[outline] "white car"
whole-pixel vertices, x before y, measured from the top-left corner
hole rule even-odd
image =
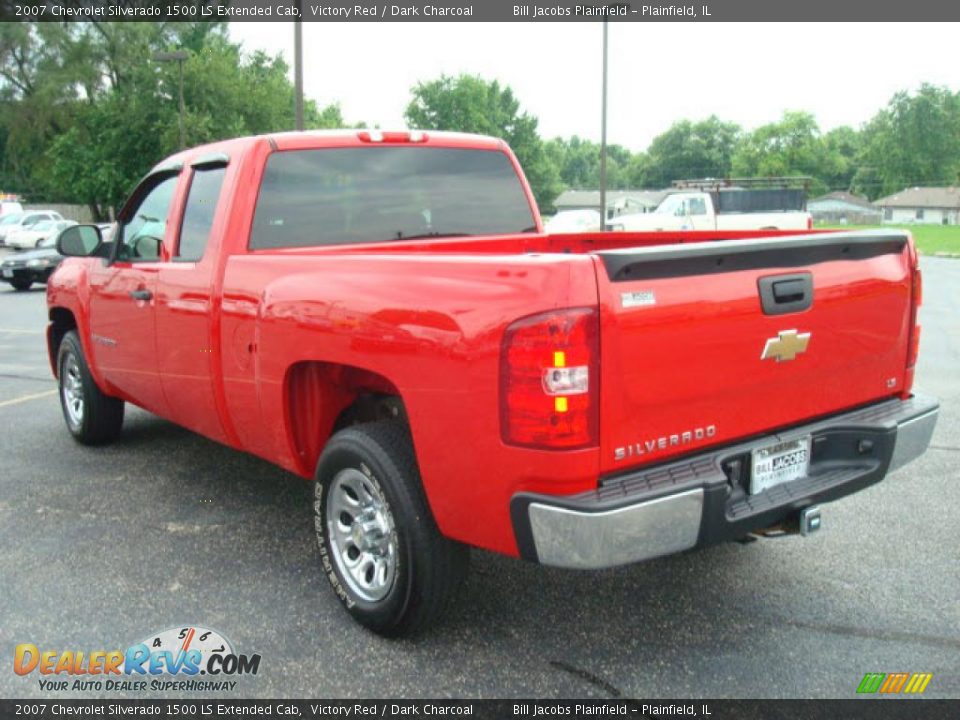
[[[50,210],[34,210],[4,215],[0,222],[0,245],[6,244],[7,238],[22,230],[30,228],[39,222],[50,221],[63,221],[62,215],[58,212]]]
[[[560,211],[544,223],[545,231],[549,233],[570,233],[599,231],[601,227],[601,216],[599,210],[585,209]]]
[[[23,250],[39,247],[45,239],[55,239],[64,228],[77,224],[75,221],[63,220],[45,220],[7,234],[6,245],[10,247]]]

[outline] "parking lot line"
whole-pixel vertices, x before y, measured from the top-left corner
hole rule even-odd
[[[32,400],[57,394],[58,390],[51,390],[43,392],[31,394],[8,400],[0,401],[0,408]]]

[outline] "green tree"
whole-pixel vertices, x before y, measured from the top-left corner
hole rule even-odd
[[[136,181],[155,163],[178,149],[178,64],[157,62],[151,56],[158,50],[186,49],[190,56],[184,63],[185,124],[188,146],[232,137],[291,129],[293,125],[293,91],[283,59],[256,52],[247,56],[225,36],[223,23],[90,23],[37,23],[0,26],[0,102],[0,139],[3,143],[0,170],[3,183],[32,197],[89,204],[97,217],[105,217],[108,208],[119,206]],[[314,102],[304,103],[308,128],[344,126],[338,105],[319,110]]]
[[[863,167],[855,182],[859,190],[874,198],[895,192],[909,185],[951,185],[957,183],[960,170],[960,96],[943,87],[923,84],[914,95],[904,91],[897,93],[885,108],[879,111],[864,128],[860,160]]]
[[[724,122],[715,116],[710,116],[704,120],[693,122],[686,120],[679,121],[652,141],[644,164],[634,168],[635,180],[638,186],[662,188],[668,186],[675,180],[680,179],[729,176],[731,169],[731,160],[740,131],[736,124]]]
[[[523,112],[511,88],[496,81],[487,81],[477,76],[465,75],[454,77],[444,75],[435,80],[418,83],[412,90],[412,98],[405,111],[406,122],[413,128],[468,132],[490,135],[502,138],[509,144],[519,160],[541,209],[548,210],[562,188],[558,169],[551,160],[537,130],[539,121],[527,112]]]
[[[830,190],[850,191],[855,177],[860,167],[859,157],[861,153],[862,140],[861,135],[858,131],[847,126],[842,126],[825,133],[822,137],[823,150],[825,160],[821,179]]]
[[[807,112],[787,111],[780,121],[761,126],[742,138],[733,157],[733,175],[766,177],[775,176],[809,176],[814,178],[810,192],[815,195],[826,191],[829,187],[823,178],[838,170],[831,163],[820,134],[819,127],[813,115]]]
[[[574,136],[568,139],[555,138],[547,142],[545,146],[549,160],[558,169],[561,181],[567,188],[582,189],[595,189],[599,188],[600,162],[600,144]],[[625,148],[616,144],[607,146],[607,187],[611,189],[622,189],[630,187],[629,165],[633,155]]]

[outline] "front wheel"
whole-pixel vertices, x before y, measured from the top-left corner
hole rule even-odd
[[[32,281],[28,280],[20,279],[14,279],[10,281],[10,282],[13,287],[16,291],[28,291],[32,284]]]
[[[90,372],[76,331],[69,331],[63,336],[58,353],[58,371],[59,393],[65,422],[72,436],[80,443],[92,445],[110,442],[119,436],[124,418],[124,404],[122,400],[104,394],[97,385]]]
[[[408,429],[397,421],[383,421],[351,427],[334,434],[321,455],[314,484],[314,519],[323,570],[341,603],[356,620],[373,631],[386,636],[411,635],[439,619],[454,598],[466,574],[469,556],[467,547],[441,536],[425,499]]]

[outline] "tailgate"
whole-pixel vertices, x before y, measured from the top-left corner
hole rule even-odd
[[[911,278],[910,253],[907,233],[875,231],[747,240],[736,240],[596,252],[601,312],[601,404],[600,409],[601,471],[607,473],[760,434],[901,393],[903,387],[910,330]]]

